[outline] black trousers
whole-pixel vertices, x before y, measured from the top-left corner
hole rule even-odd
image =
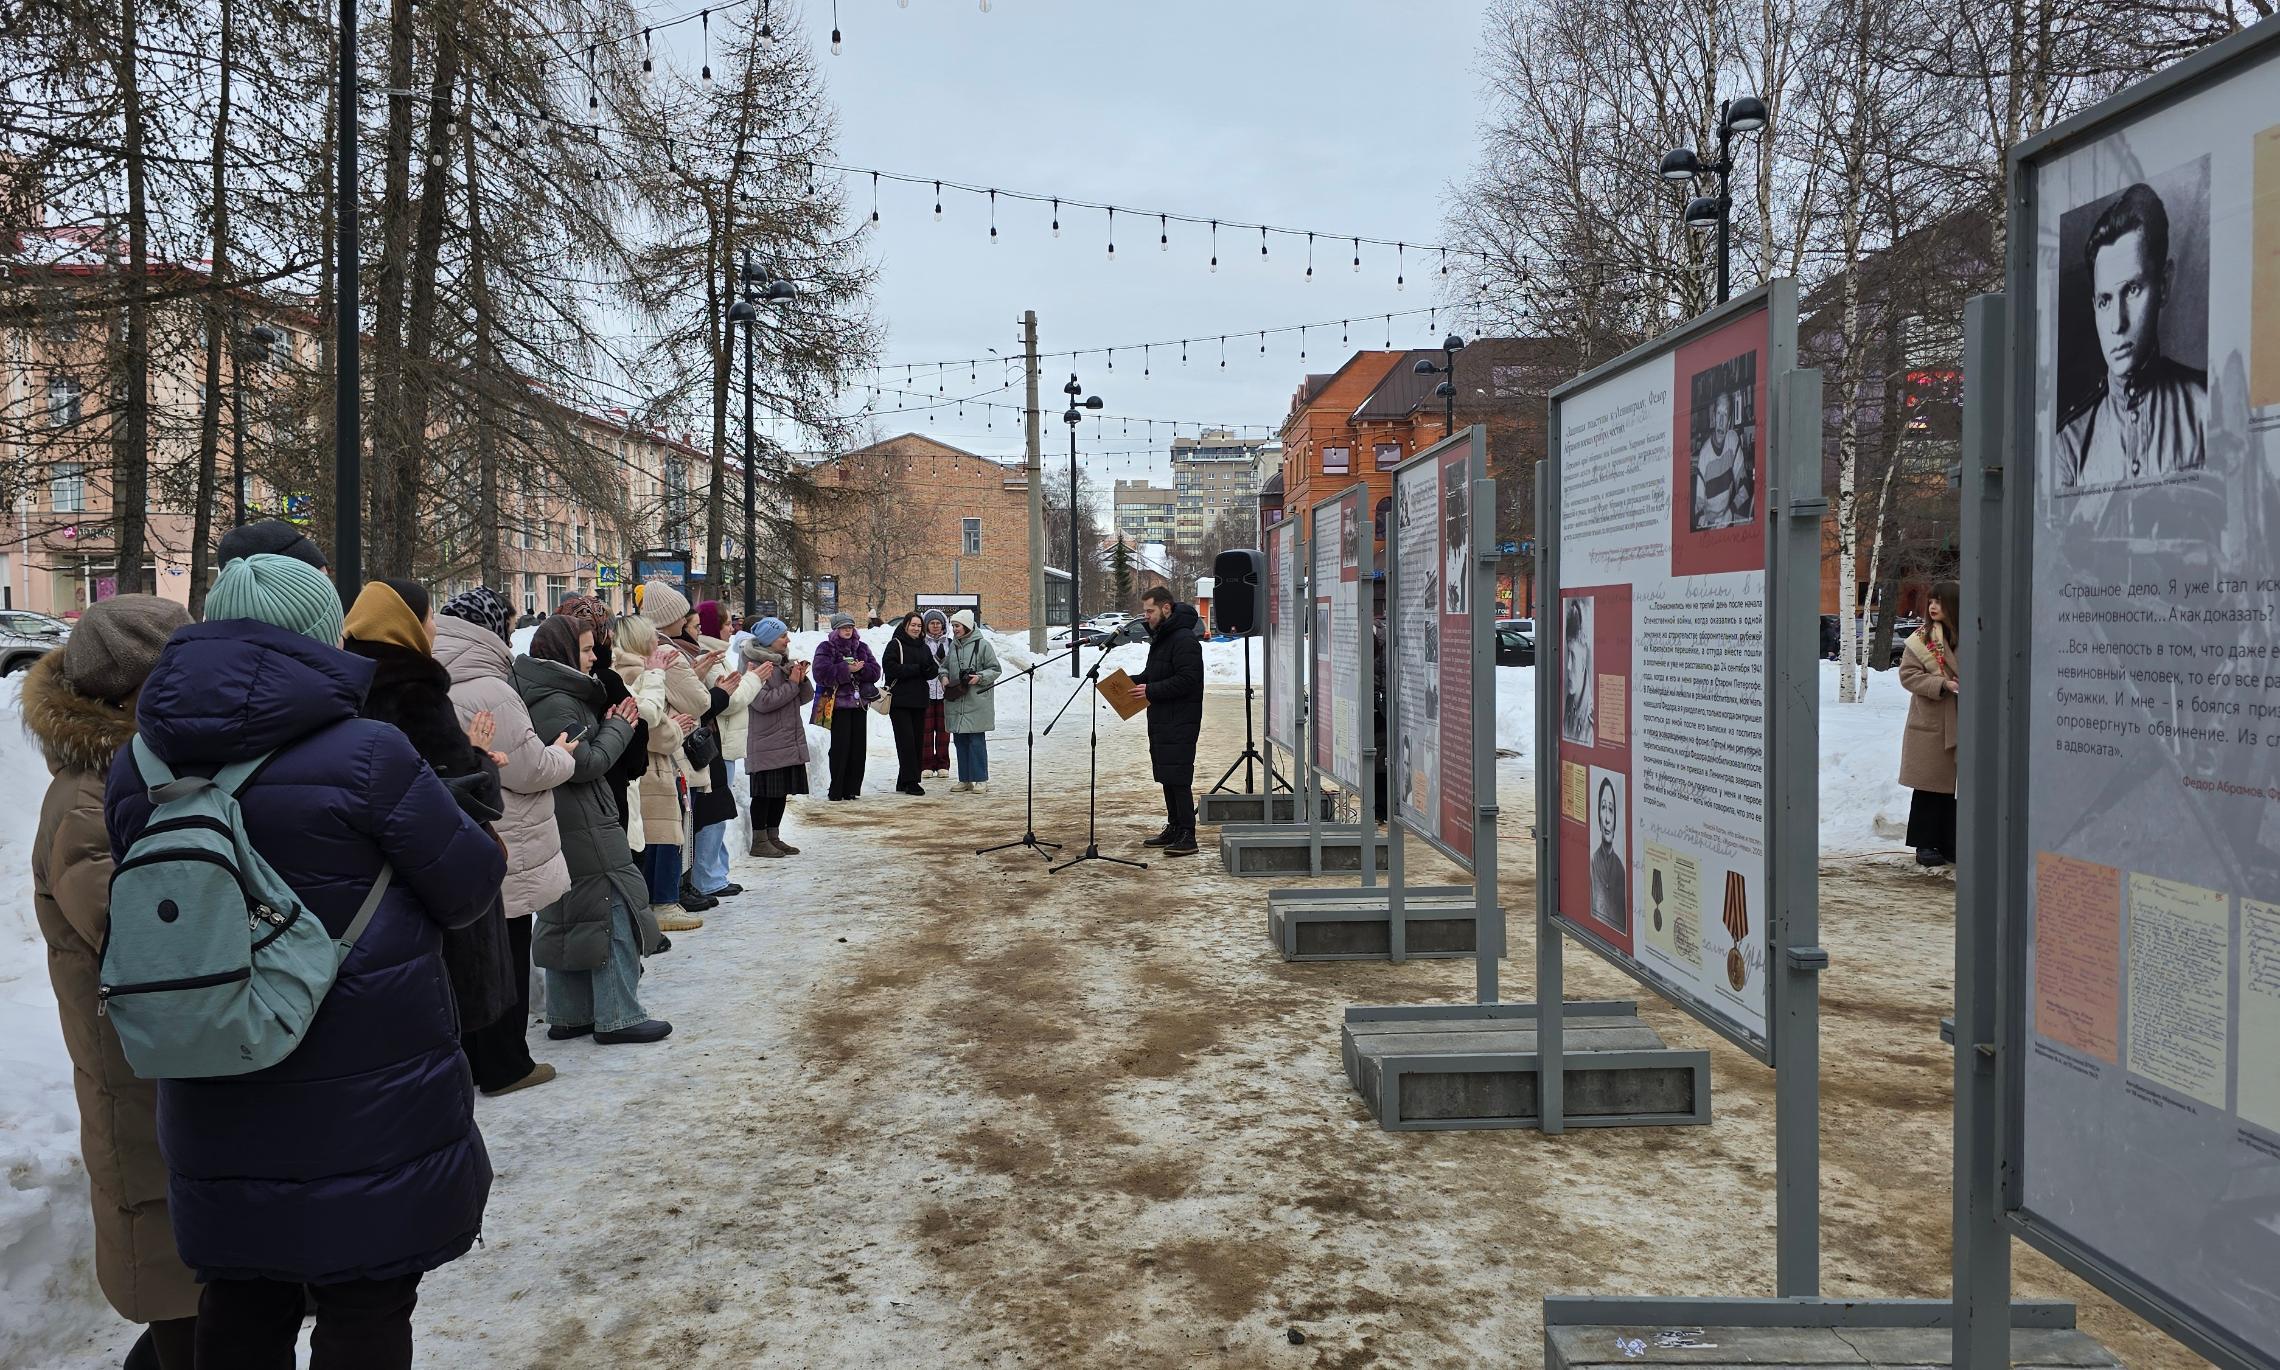
[[[530,1019],[530,958],[533,917],[506,918],[511,971],[515,984],[514,1005],[494,1023],[463,1033],[461,1043],[478,1090],[498,1091],[528,1076],[535,1064],[528,1050],[527,1031]]]
[[[196,1317],[156,1321],[147,1325],[124,1361],[124,1370],[195,1370]]]
[[[305,1310],[312,1300],[317,1308],[309,1370],[409,1370],[413,1363],[412,1319],[419,1274],[388,1280],[363,1280],[315,1286],[272,1280],[217,1280],[202,1286],[196,1336],[198,1365],[236,1370],[294,1370],[296,1341]]]
[[[1906,837],[1908,845],[1952,859],[1956,853],[1958,812],[1956,796],[1917,789],[1913,792]]]
[[[1192,830],[1196,823],[1194,796],[1191,784],[1177,786],[1163,785],[1169,828],[1182,831]]]
[[[920,786],[922,769],[923,722],[926,710],[923,705],[915,708],[895,707],[890,714],[898,759],[897,791]]]
[[[829,794],[831,798],[853,798],[860,792],[864,778],[867,710],[863,705],[849,706],[843,704],[833,707],[829,766],[831,781]]]

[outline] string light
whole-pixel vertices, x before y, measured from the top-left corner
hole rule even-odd
[[[943,212],[940,193],[940,183],[936,181],[935,186],[934,218],[937,223],[941,222]]]
[[[1053,216],[1051,226],[1052,234],[1056,239],[1060,237],[1061,227],[1058,215],[1059,202],[1056,198],[1053,202]]]
[[[1115,224],[1115,211],[1113,207],[1108,210],[1108,230],[1107,253],[1108,258],[1113,262],[1115,255]]]
[[[872,206],[870,218],[872,224],[876,225],[880,222],[879,207],[879,175],[875,171],[872,175]]]
[[[1168,252],[1168,223],[1167,216],[1159,214],[1160,229],[1159,238],[1160,251]]]
[[[833,0],[833,26],[830,39],[830,50],[833,55],[839,55],[842,51],[842,35],[839,22],[838,4],[837,0]]]
[[[1210,232],[1211,236],[1211,246],[1210,269],[1215,274],[1218,266],[1218,257],[1217,240],[1218,224],[1215,219],[1211,224]]]
[[[642,33],[644,48],[644,54],[642,62],[642,71],[646,74],[653,73],[653,63],[651,37],[651,29],[643,28]]]
[[[1307,236],[1307,262],[1305,274],[1305,283],[1311,285],[1314,277],[1314,267],[1313,263],[1314,251],[1314,234],[1310,232]]]
[[[1400,292],[1405,290],[1405,245],[1397,243],[1397,272],[1396,291]]]
[[[989,198],[989,235],[990,241],[993,246],[997,243],[999,235],[995,220],[996,194],[993,189]]]
[[[1358,274],[1361,265],[1360,252],[1359,253],[1360,243],[1357,237],[1353,242],[1353,249],[1352,270]]]
[[[709,9],[700,11],[700,18],[703,65],[701,71],[701,80],[708,82],[713,78],[709,60]]]
[[[762,23],[759,36],[764,40],[772,38],[772,25],[770,11],[772,0],[763,0],[762,11]]]
[[[1268,256],[1267,231],[1263,226],[1260,231],[1261,237],[1261,256],[1264,261]]]

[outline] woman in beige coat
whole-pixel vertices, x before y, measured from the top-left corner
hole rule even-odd
[[[1913,791],[1907,835],[1921,865],[1935,867],[1953,863],[1956,841],[1957,724],[1960,689],[1955,643],[1960,618],[1960,586],[1951,580],[1934,585],[1924,626],[1906,640],[1899,668],[1900,683],[1912,696],[1903,742],[1899,782]]]
[[[571,882],[556,821],[554,790],[571,778],[578,741],[567,737],[541,739],[534,733],[525,704],[510,678],[512,606],[489,589],[478,587],[445,602],[434,622],[432,653],[450,676],[450,698],[463,728],[483,713],[493,720],[492,750],[507,759],[498,767],[503,812],[495,827],[507,850],[507,872],[501,893],[515,1003],[501,1018],[462,1033],[462,1044],[479,1090],[493,1096],[552,1081],[555,1067],[533,1061],[528,1048],[531,916],[569,891]]]
[[[168,1174],[156,1134],[156,1083],[134,1076],[109,1021],[96,1012],[101,955],[108,929],[108,889],[112,866],[103,808],[106,779],[115,756],[136,734],[136,696],[172,632],[191,621],[181,606],[153,596],[131,595],[102,600],[88,610],[65,645],[35,663],[25,680],[21,699],[25,726],[39,740],[53,777],[41,807],[32,854],[33,899],[73,1071],[95,1225],[97,1281],[120,1316],[149,1326],[126,1361],[129,1367],[190,1370],[200,1290],[177,1253],[168,1207]]]
[[[691,931],[703,927],[703,920],[681,907],[683,793],[686,780],[683,743],[709,705],[709,693],[698,680],[693,665],[677,649],[661,642],[656,626],[643,616],[619,618],[614,636],[614,668],[632,691],[648,729],[649,764],[640,783],[638,810],[641,828],[639,860],[648,883],[652,911],[663,932]]]

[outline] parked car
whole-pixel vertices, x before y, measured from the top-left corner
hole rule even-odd
[[[71,625],[46,615],[22,611],[0,611],[0,675],[13,675],[28,668],[40,657],[62,645],[70,637]]]
[[[1535,662],[1535,642],[1533,633],[1500,624],[1496,632],[1496,665],[1501,666],[1533,666]]]
[[[1517,630],[1527,635],[1532,639],[1536,631],[1536,624],[1533,618],[1498,619],[1496,626],[1499,632],[1509,629]]]
[[[1823,660],[1838,661],[1840,640],[1839,616],[1831,614],[1820,615],[1819,654]],[[1887,669],[1896,669],[1902,660],[1905,640],[1922,626],[1922,619],[1905,616],[1894,623],[1891,651]],[[1864,662],[1873,626],[1872,619],[1864,617],[1856,621],[1861,638]]]

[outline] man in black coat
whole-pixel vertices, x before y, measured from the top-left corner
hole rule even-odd
[[[1193,792],[1195,756],[1202,718],[1204,672],[1197,612],[1192,606],[1176,603],[1169,590],[1157,585],[1145,592],[1141,611],[1149,631],[1149,654],[1145,670],[1133,677],[1139,693],[1147,702],[1148,731],[1153,775],[1164,791],[1169,823],[1162,833],[1145,843],[1173,856],[1193,855],[1197,851]]]

